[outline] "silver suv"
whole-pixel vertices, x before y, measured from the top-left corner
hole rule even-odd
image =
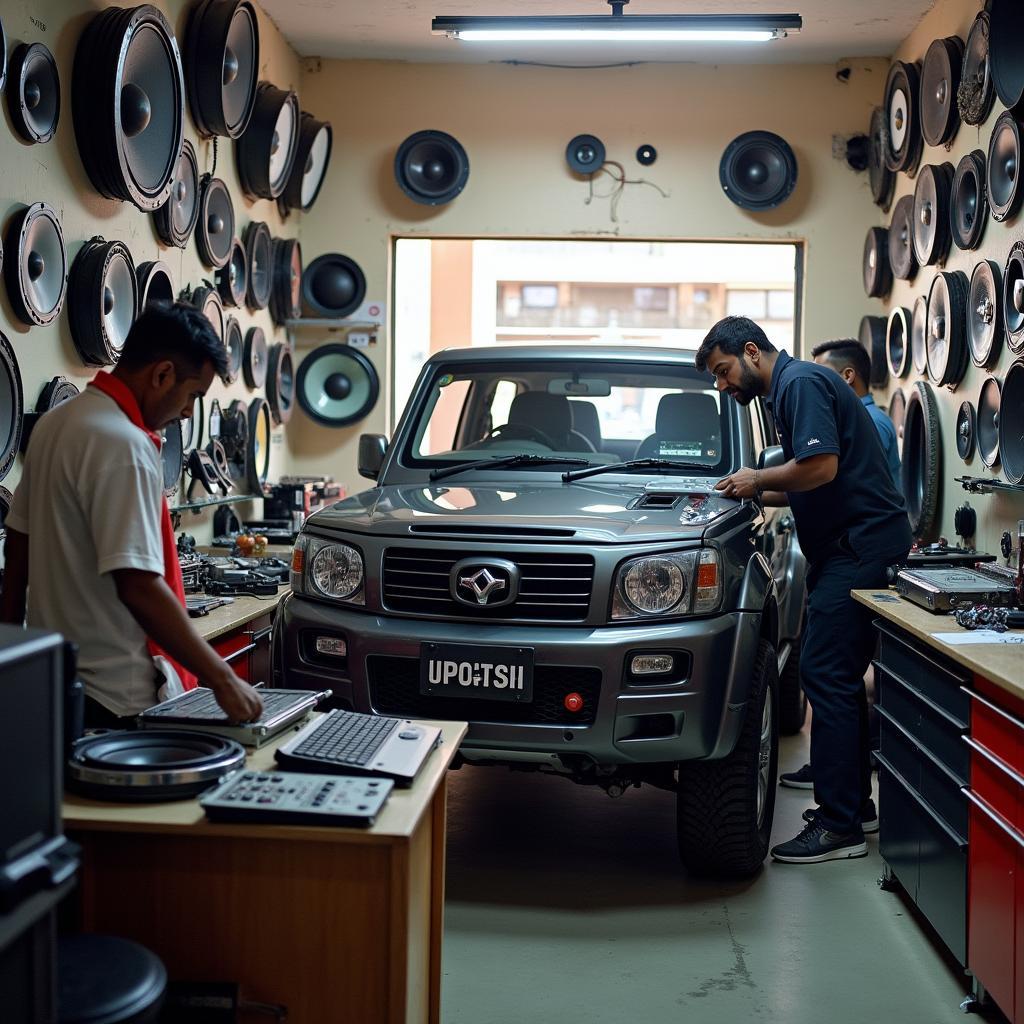
[[[679,853],[690,871],[739,876],[754,873],[766,855],[773,814],[779,730],[797,731],[805,716],[797,666],[805,568],[788,512],[722,498],[713,483],[740,466],[771,463],[782,456],[760,402],[745,408],[718,396],[709,377],[696,371],[691,353],[657,349],[563,347],[449,350],[425,363],[391,444],[378,434],[360,439],[360,471],[377,485],[311,515],[298,538],[289,596],[281,603],[274,632],[275,668],[283,686],[332,689],[340,706],[388,716],[469,720],[461,761],[559,773],[619,796],[628,786],[650,783],[677,792]]]

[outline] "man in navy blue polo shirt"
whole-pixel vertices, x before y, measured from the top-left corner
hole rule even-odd
[[[913,541],[903,498],[893,483],[877,431],[865,407],[844,380],[829,369],[778,352],[758,325],[745,317],[728,317],[714,326],[695,355],[697,368],[710,370],[718,387],[743,405],[763,396],[773,417],[787,461],[783,466],[758,470],[744,468],[718,482],[717,488],[728,497],[760,499],[765,505],[791,506],[800,545],[809,562],[807,614],[801,653],[801,684],[812,705],[811,750],[817,808],[796,838],[772,848],[772,857],[783,862],[806,863],[861,856],[867,853],[860,812],[870,796],[867,707],[862,678],[875,648],[870,613],[850,597],[850,590],[886,587],[886,567],[904,560]]]

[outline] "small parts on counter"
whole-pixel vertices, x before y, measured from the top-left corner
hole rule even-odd
[[[1003,607],[993,607],[982,604],[977,604],[969,607],[961,608],[956,611],[955,616],[957,624],[968,630],[987,629],[1002,633],[1012,628],[1024,628],[1024,611],[1011,609]]]

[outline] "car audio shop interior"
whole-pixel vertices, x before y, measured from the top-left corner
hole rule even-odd
[[[1018,0],[375,0],[6,0],[0,7],[0,535],[0,1020],[5,1024],[490,1024],[861,1023],[1024,1022],[1024,670],[1024,5]]]

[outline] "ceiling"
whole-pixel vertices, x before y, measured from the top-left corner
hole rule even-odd
[[[555,44],[468,44],[430,34],[431,19],[439,15],[607,15],[610,9],[603,0],[443,0],[262,0],[262,6],[300,55],[340,59],[483,63],[495,61],[523,61],[560,64],[591,64],[641,61],[723,63],[834,63],[847,57],[890,56],[920,21],[936,0],[631,0],[624,17],[636,14],[798,13],[803,16],[803,30],[787,39],[760,44],[731,45],[713,44],[663,45],[646,44],[625,50],[620,43],[616,46]]]

